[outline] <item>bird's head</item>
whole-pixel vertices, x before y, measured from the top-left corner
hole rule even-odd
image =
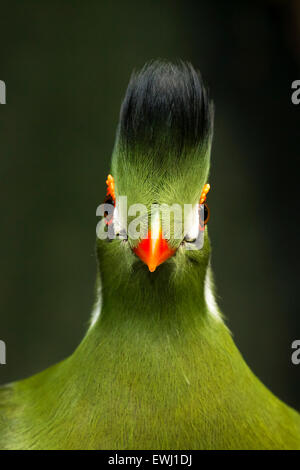
[[[132,75],[122,106],[112,161],[111,173],[107,181],[107,199],[114,207],[107,221],[103,218],[98,225],[113,234],[113,239],[98,239],[98,254],[101,268],[110,265],[117,279],[119,273],[129,272],[133,275],[138,272],[152,281],[158,280],[207,266],[209,254],[209,244],[205,227],[202,222],[198,204],[204,202],[209,188],[207,184],[213,128],[213,106],[209,99],[200,75],[190,64],[181,62],[174,64],[167,62],[155,61],[145,65],[138,73]],[[206,208],[202,206],[204,219],[207,218]]]

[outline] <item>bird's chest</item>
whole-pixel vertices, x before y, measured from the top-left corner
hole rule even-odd
[[[85,402],[84,418],[87,425],[92,426],[93,432],[88,436],[89,442],[86,446],[93,448],[126,448],[131,449],[142,448],[199,448],[200,435],[207,432],[207,423],[205,419],[205,407],[207,411],[212,398],[206,379],[199,369],[200,365],[174,353],[161,353],[157,352],[152,357],[140,355],[138,358],[125,356],[108,367],[104,366],[99,374],[101,378],[94,393]]]

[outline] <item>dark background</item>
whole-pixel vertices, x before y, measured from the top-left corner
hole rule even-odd
[[[214,99],[216,108],[215,136],[212,155],[210,206],[212,214],[209,229],[213,250],[213,264],[221,307],[225,314],[238,346],[252,369],[279,397],[300,410],[300,368],[291,364],[291,342],[300,337],[298,286],[299,115],[300,107],[291,103],[291,82],[300,78],[300,1],[293,1],[144,1],[84,2],[50,1],[0,2],[0,77],[7,85],[7,104],[0,107],[0,221],[0,338],[7,344],[7,365],[0,366],[0,384],[25,377],[69,355],[80,341],[86,329],[93,298],[96,262],[94,251],[97,206],[103,199],[120,104],[132,69],[153,58],[187,59],[200,69]]]

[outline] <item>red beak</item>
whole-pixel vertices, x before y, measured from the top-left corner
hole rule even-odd
[[[156,236],[152,234],[150,230],[149,230],[147,238],[141,240],[137,247],[133,248],[133,250],[138,257],[148,266],[150,272],[154,272],[157,266],[161,264],[174,254],[175,250],[171,248],[166,240],[162,237],[162,233],[161,228]]]

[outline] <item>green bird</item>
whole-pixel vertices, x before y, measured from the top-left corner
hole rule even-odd
[[[107,180],[107,196],[103,216],[98,223],[96,247],[98,266],[95,303],[88,331],[75,352],[65,360],[30,378],[0,388],[0,449],[300,449],[300,416],[271,393],[250,370],[234,343],[215,300],[213,279],[210,264],[211,251],[207,228],[208,210],[206,199],[213,129],[213,106],[199,74],[189,63],[155,61],[147,64],[132,76],[122,105],[112,157],[111,172]],[[174,228],[180,217],[171,212],[169,234],[165,233],[167,214],[166,208],[175,205],[187,211],[186,223],[181,231]],[[120,202],[126,196],[127,208]],[[137,208],[147,208],[139,214]]]

